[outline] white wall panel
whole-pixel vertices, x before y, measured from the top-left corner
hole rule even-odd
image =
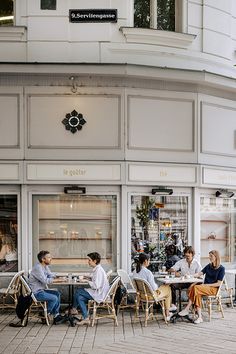
[[[73,42],[74,41],[80,41],[84,42],[85,41],[87,42],[92,41],[96,42],[97,41],[109,41],[110,39],[111,26],[114,26],[114,24],[108,23],[70,23],[69,26],[69,40]]]
[[[232,18],[231,27],[231,37],[234,39],[236,39],[236,18]],[[234,47],[235,49],[236,51],[236,46]]]
[[[73,148],[93,148],[97,149],[102,148],[120,148],[120,100],[118,96],[106,96],[93,95],[69,97],[61,95],[42,95],[40,96],[34,95],[28,97],[28,115],[29,140],[28,144],[30,148],[64,149]],[[86,122],[82,129],[74,134],[66,130],[62,122],[66,114],[72,112],[74,109],[83,115]]]
[[[203,9],[203,25],[204,29],[209,29],[223,34],[230,35],[231,15],[216,9],[210,7],[204,6]]]
[[[207,30],[203,30],[203,51],[206,53],[211,54],[228,59],[231,59],[233,51],[232,44],[230,37],[228,37],[219,33]]]
[[[53,41],[67,41],[68,39],[68,25],[69,21],[67,17],[30,17],[28,20],[28,41],[37,40],[44,41],[42,40]]]
[[[130,96],[128,99],[128,109],[129,149],[142,149],[174,151],[193,151],[194,147],[194,138],[193,134],[194,130],[194,105],[192,100],[180,100],[172,98],[167,99],[155,97]]]
[[[19,104],[19,96],[12,94],[13,95],[7,94],[0,94],[0,108],[1,106],[0,115],[0,148],[19,148],[20,141],[19,140],[20,119]]]
[[[27,52],[29,62],[69,62],[71,46],[71,44],[67,42],[47,42],[35,41],[33,42],[29,42],[28,45],[28,54]],[[81,61],[80,60],[78,56],[77,62]]]
[[[202,6],[198,4],[194,3],[189,3],[188,6],[188,26],[194,26],[200,28],[202,28]],[[191,32],[190,32],[191,34],[193,33]]]
[[[201,117],[201,152],[207,154],[213,154],[229,156],[236,156],[236,108],[215,104],[217,103],[202,102]]]
[[[231,9],[231,3],[235,1],[236,0],[203,0],[204,4],[209,6],[214,7],[221,10],[229,13]]]

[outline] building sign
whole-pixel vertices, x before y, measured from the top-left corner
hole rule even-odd
[[[72,9],[70,10],[69,11],[69,16],[70,22],[75,23],[85,23],[98,22],[102,23],[107,22],[117,22],[117,9]]]

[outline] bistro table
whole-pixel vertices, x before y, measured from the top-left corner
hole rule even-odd
[[[200,283],[204,282],[202,278],[186,277],[183,276],[179,277],[174,277],[168,276],[162,277],[158,277],[158,274],[156,278],[155,276],[155,280],[160,283],[168,285],[174,284],[178,285],[179,284],[187,284]],[[181,311],[181,288],[179,288],[179,311]]]
[[[61,277],[60,275],[60,279],[55,278],[53,283],[50,285],[54,286],[52,285],[68,286],[69,290],[68,299],[69,308],[70,307],[73,305],[74,293],[74,287],[77,286],[87,286],[88,284],[88,279],[85,279],[81,280],[79,275],[78,277],[72,276],[71,278],[67,276],[66,275],[62,281]]]

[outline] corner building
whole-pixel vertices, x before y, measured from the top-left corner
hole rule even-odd
[[[40,249],[49,249],[54,257],[53,267],[55,271],[78,271],[86,268],[86,254],[92,251],[101,252],[104,267],[108,269],[126,268],[130,273],[133,256],[147,246],[161,256],[164,246],[172,241],[179,244],[179,249],[186,244],[194,245],[197,256],[204,266],[208,261],[208,252],[212,249],[219,249],[224,264],[228,270],[235,268],[236,262],[236,79],[236,2],[232,0],[176,0],[174,4],[174,27],[171,31],[158,28],[158,1],[150,0],[146,28],[138,26],[138,2],[131,0],[52,0],[14,0],[14,25],[0,27],[0,202],[1,206],[0,233],[2,241],[9,238],[17,252],[17,269],[30,270]],[[17,271],[1,267],[1,276]]]

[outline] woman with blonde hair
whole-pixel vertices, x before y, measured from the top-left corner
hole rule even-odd
[[[195,306],[198,316],[198,318],[193,322],[197,324],[203,322],[201,311],[202,300],[202,296],[207,296],[216,295],[219,287],[222,283],[223,279],[225,275],[225,268],[221,264],[219,252],[215,250],[209,251],[209,257],[210,263],[203,268],[200,272],[195,274],[194,277],[199,277],[205,274],[204,284],[196,285],[192,285],[189,290],[189,301],[185,309],[178,313],[181,316],[185,316],[189,314],[189,310],[192,305]]]

